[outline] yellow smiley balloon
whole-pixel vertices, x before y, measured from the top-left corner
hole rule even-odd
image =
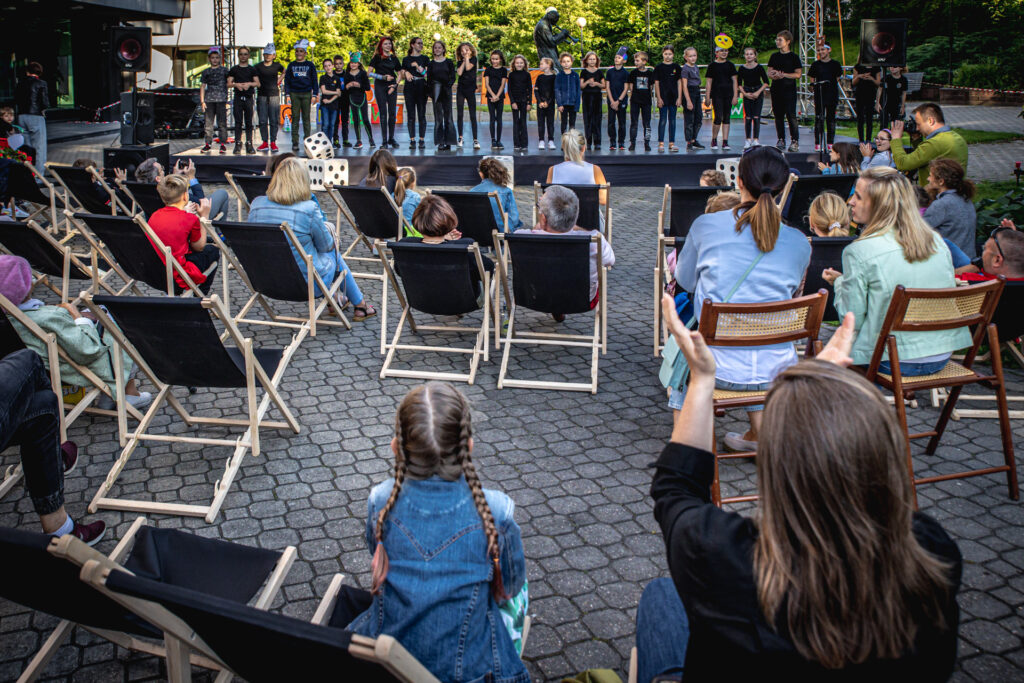
[[[715,45],[720,48],[727,49],[731,48],[733,44],[733,40],[726,34],[722,33],[717,35],[714,40]]]

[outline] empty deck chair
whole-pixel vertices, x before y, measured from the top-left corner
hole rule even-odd
[[[42,284],[61,297],[62,302],[70,302],[71,280],[89,281],[88,290],[95,291],[101,284],[109,293],[116,293],[105,281],[112,273],[99,274],[96,254],[80,255],[73,253],[71,247],[58,241],[54,236],[37,224],[33,219],[26,223],[11,221],[0,221],[0,246],[9,253],[26,259],[34,272],[33,288],[37,285]],[[60,278],[60,289],[50,282],[51,278]],[[92,263],[87,265],[82,258],[91,259]]]
[[[299,430],[299,425],[278,391],[282,377],[301,339],[296,334],[286,348],[254,347],[251,339],[243,337],[218,298],[133,297],[87,296],[84,302],[125,350],[156,389],[154,400],[136,430],[129,432],[124,427],[124,409],[119,405],[118,419],[128,442],[90,504],[91,511],[102,508],[204,517],[209,523],[215,519],[246,453],[251,449],[254,456],[260,454],[259,430],[263,428]],[[125,499],[107,496],[137,446],[146,441],[177,442],[227,446],[234,448],[223,473],[215,485],[213,500],[209,505],[194,505]],[[185,387],[245,389],[244,407],[245,419],[201,417],[191,414],[171,392],[173,386]],[[187,425],[241,426],[246,430],[240,437],[197,437],[150,433],[151,422],[166,402]],[[285,422],[264,420],[272,402],[284,416]],[[225,335],[236,346],[225,346],[215,327],[211,314],[225,329]],[[118,382],[126,380],[118,353],[115,366]],[[257,385],[263,388],[263,398],[257,403]],[[116,318],[120,329],[112,324],[111,317]]]
[[[385,271],[399,300],[402,310],[393,338],[386,345],[387,354],[379,377],[406,377],[466,382],[473,384],[481,357],[486,361],[489,357],[489,323],[495,302],[490,272],[485,271],[478,244],[428,244],[392,241],[385,244],[378,241],[377,248]],[[470,354],[469,372],[464,374],[423,370],[395,370],[390,367],[398,350]],[[413,332],[450,333],[476,333],[472,347],[434,346],[399,343],[407,319]],[[464,315],[482,309],[482,317],[479,327],[459,325],[417,325],[412,311],[438,316]],[[387,320],[383,316],[382,335],[387,333]],[[398,275],[403,282],[399,287]],[[499,330],[495,325],[495,338]],[[395,266],[388,262],[391,257]]]
[[[610,184],[592,185],[574,185],[566,184],[562,186],[574,192],[579,200],[579,215],[577,219],[577,225],[586,230],[591,230],[602,232],[607,240],[612,241],[612,212],[611,205]],[[556,183],[548,184],[535,181],[534,186],[534,225],[537,221],[537,207],[544,190]],[[603,207],[600,203],[601,191],[607,192],[607,202]]]
[[[251,203],[256,197],[266,195],[271,177],[263,175],[235,175],[228,172],[224,173],[226,179],[236,197],[237,213],[239,219],[248,215]]]
[[[827,191],[834,192],[844,199],[848,197],[859,176],[855,174],[839,174],[835,175],[804,175],[798,176],[792,187],[791,200],[783,215],[784,223],[810,233],[807,219],[810,207],[814,199],[820,194]]]
[[[7,159],[0,159],[0,169],[6,169],[7,185],[0,199],[12,206],[15,199],[31,204],[31,210],[24,220],[46,221],[49,232],[56,234],[63,223],[67,237],[68,227],[58,210],[64,206],[55,187],[29,162],[20,163]],[[38,178],[47,192],[42,191],[36,181]]]
[[[46,167],[58,181],[63,191],[58,190],[67,209],[86,213],[115,215],[118,207],[116,193],[106,185],[104,189],[109,198],[102,199],[96,194],[94,173],[87,169],[70,167],[47,161]]]

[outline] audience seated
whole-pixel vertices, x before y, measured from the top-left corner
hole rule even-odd
[[[208,275],[204,274],[209,267],[218,264],[220,252],[215,245],[207,244],[207,236],[200,222],[201,209],[189,201],[187,180],[181,175],[164,176],[156,187],[165,207],[154,212],[148,220],[148,224],[164,245],[170,248],[172,255],[204,294],[208,294],[213,285],[216,269]],[[174,276],[177,287],[186,288],[184,281],[176,272]],[[158,252],[162,261],[163,254]]]
[[[705,187],[727,187],[731,185],[727,178],[726,174],[722,171],[715,169],[706,169],[701,174],[699,181],[699,185]]]
[[[359,187],[385,187],[392,196],[399,207],[403,206],[405,195],[405,183],[399,178],[397,163],[390,151],[382,147],[374,152],[369,161],[367,174],[359,183]]]
[[[604,174],[599,166],[585,161],[584,158],[587,148],[584,134],[575,129],[570,129],[562,134],[561,145],[564,156],[564,161],[556,165],[549,167],[546,180],[547,184],[584,185],[596,185],[607,184]],[[603,207],[608,203],[607,191],[601,191],[600,196],[600,202]],[[605,214],[601,211],[602,228]]]
[[[90,311],[80,312],[73,304],[47,305],[38,299],[30,298],[32,279],[30,264],[26,259],[11,255],[0,255],[0,293],[47,333],[54,335],[57,345],[64,350],[75,363],[88,368],[108,385],[112,395],[116,396],[116,385],[113,355],[116,346]],[[45,365],[48,355],[45,342],[30,332],[17,320],[12,318],[11,322],[25,346],[39,354]],[[59,370],[63,383],[80,386],[90,386],[90,382],[72,365],[61,359]],[[143,408],[152,401],[150,392],[140,392],[134,379],[126,383],[125,392],[127,401],[137,408]],[[129,355],[121,351],[126,375],[130,375],[133,364]],[[97,404],[99,408],[110,409],[114,407],[112,400],[103,395]]]
[[[972,200],[975,193],[975,186],[971,181],[966,179],[963,167],[955,159],[941,158],[932,161],[929,165],[928,184],[926,188],[933,199],[923,213],[924,220],[941,235],[954,243],[972,260],[976,255],[976,211]]]
[[[742,201],[740,193],[733,191],[719,191],[708,198],[705,208],[704,213],[716,213],[720,211],[730,210],[739,205]]]
[[[698,303],[708,299],[714,302],[755,303],[788,300],[799,293],[811,253],[810,245],[802,232],[781,223],[781,214],[773,197],[782,191],[788,181],[789,167],[781,152],[772,147],[757,147],[744,154],[739,164],[736,183],[743,201],[734,210],[701,215],[693,223],[676,265],[675,280]],[[754,348],[716,347],[712,349],[718,369],[716,382],[719,388],[744,391],[764,390],[777,374],[798,360],[792,343]],[[751,428],[744,434],[726,433],[726,447],[742,451],[756,450],[762,405],[747,408]],[[682,405],[686,387],[676,387],[671,390],[669,405],[677,411]],[[699,319],[700,306],[695,304],[694,310]]]
[[[892,157],[891,147],[892,141],[892,134],[890,130],[883,128],[876,134],[874,147],[869,143],[861,143],[859,146],[862,157],[860,166],[860,170],[881,166],[895,168],[895,164]]]
[[[823,175],[840,174],[857,174],[861,171],[862,155],[860,149],[852,143],[839,142],[832,145],[829,151],[830,164],[819,162],[818,167]]]
[[[407,225],[411,225],[413,213],[423,197],[417,189],[417,178],[415,170],[410,167],[405,167],[398,170],[398,176],[405,188],[405,196],[401,206],[403,217]]]
[[[520,659],[521,633],[528,602],[525,560],[519,528],[513,518],[514,502],[502,492],[483,489],[472,460],[473,443],[470,405],[464,395],[449,384],[432,382],[411,390],[399,404],[391,448],[395,456],[394,476],[375,486],[369,494],[366,538],[373,555],[371,593],[344,585],[334,617],[338,624],[346,623],[343,610],[353,619],[346,628],[371,638],[384,634],[395,637],[415,658],[442,681],[501,681],[505,683],[527,683],[530,679]]]
[[[229,196],[226,190],[218,189],[207,199],[202,186],[195,177],[196,171],[194,163],[190,160],[186,165],[179,160],[175,164],[172,175],[180,175],[186,179],[188,184],[188,197],[189,201],[196,204],[199,215],[215,220],[227,218]],[[165,175],[165,169],[155,159],[151,158],[140,163],[135,172],[136,181],[145,183],[158,184]]]
[[[278,164],[269,185],[268,194],[253,200],[248,217],[249,222],[279,224],[286,221],[306,253],[313,257],[314,266],[325,284],[331,284],[343,268],[346,272],[342,292],[353,305],[355,312],[353,319],[360,321],[377,314],[376,309],[366,301],[338,250],[332,230],[325,221],[318,203],[310,197],[310,181],[306,164],[298,158],[292,157],[283,160]],[[306,275],[306,267],[302,255],[297,253],[293,245],[292,253],[302,272]],[[317,284],[316,295],[322,296]]]
[[[470,245],[476,243],[471,239],[462,237],[461,231],[457,230],[458,219],[454,211],[447,201],[435,195],[427,195],[421,200],[412,216],[411,224],[420,236],[408,236],[403,238],[402,242],[413,242],[427,244],[441,244],[445,243]],[[481,292],[475,259],[470,253],[472,276],[479,294]],[[494,272],[494,262],[486,256],[481,255],[483,266],[487,272]]]
[[[511,233],[523,227],[513,190],[509,185],[510,179],[508,170],[502,162],[495,158],[484,158],[479,162],[478,171],[481,182],[469,190],[473,192],[496,192],[499,200],[508,220],[508,228]],[[499,227],[499,231],[503,230],[503,224],[499,207],[495,204],[494,209],[495,221]]]
[[[846,202],[834,192],[824,192],[814,199],[809,209],[809,224],[813,235],[821,237],[847,237],[850,233],[850,213]]]
[[[712,396],[718,375],[714,352],[672,315],[672,300],[663,296],[664,316],[691,369],[690,391],[675,417],[671,439],[657,459],[651,489],[655,517],[663,532],[671,578],[656,579],[645,588],[637,610],[638,681],[718,679],[747,680],[776,676],[793,680],[948,680],[956,660],[959,612],[956,600],[963,565],[958,546],[932,518],[913,509],[903,429],[880,393],[856,373],[845,369],[854,332],[851,314],[818,358],[795,364],[777,375],[767,396],[757,455],[757,484],[760,508],[754,515],[725,512],[711,503],[710,491],[714,469]]]
[[[970,282],[987,281],[1001,275],[1008,280],[1024,280],[1024,235],[1013,228],[1000,226],[993,230],[986,241],[981,255],[982,269],[980,270],[972,264],[962,272],[958,271],[958,278]]]
[[[86,524],[76,523],[64,508],[64,475],[76,467],[78,456],[77,446],[71,441],[60,444],[59,414],[63,407],[53,391],[39,355],[31,349],[21,349],[0,359],[0,453],[11,445],[19,445],[25,484],[44,533],[59,537],[70,533],[91,546],[104,536],[105,524],[102,520]],[[53,591],[60,591],[60,586],[50,586]]]
[[[0,138],[7,140],[8,146],[26,154],[34,164],[37,159],[37,152],[35,148],[24,143],[28,132],[23,128],[14,123],[15,119],[15,113],[13,107],[8,106],[4,106],[0,108]],[[45,172],[44,169],[40,168],[40,172]]]
[[[912,288],[942,288],[955,286],[951,256],[940,235],[929,227],[916,209],[912,183],[895,169],[880,167],[866,170],[857,181],[851,205],[853,220],[862,226],[859,238],[843,250],[843,273],[830,268],[823,272],[822,277],[835,285],[835,308],[841,316],[850,311],[855,314],[857,334],[852,353],[854,364],[868,365],[896,285]],[[971,337],[966,327],[950,331],[895,333],[902,376],[930,375],[945,366],[953,351],[970,346]],[[891,374],[888,361],[882,361],[881,372]]]
[[[92,185],[92,196],[96,201],[109,205],[111,200],[109,194],[103,187],[99,181],[94,181]],[[78,158],[72,164],[72,168],[81,169],[95,168],[102,176],[103,168],[93,160],[88,158]],[[122,169],[114,169],[114,173],[116,178],[122,181],[126,180],[126,172]]]

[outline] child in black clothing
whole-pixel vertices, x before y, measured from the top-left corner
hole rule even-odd
[[[351,111],[351,115],[356,141],[354,148],[358,149],[362,147],[360,125],[364,126],[367,134],[369,148],[375,146],[368,110],[366,94],[371,88],[368,75],[360,62],[361,52],[351,52],[348,67],[343,75],[342,88],[344,93],[342,98],[348,102],[347,107],[342,107],[342,132],[343,138],[347,143],[348,131],[348,111]]]
[[[630,140],[629,151],[635,150],[638,127],[638,120],[642,118],[644,133],[644,139],[645,151],[651,151],[650,143],[651,131],[651,112],[652,102],[651,87],[653,79],[653,71],[647,67],[648,54],[643,51],[637,51],[634,56],[635,69],[630,72],[629,79],[630,117]]]
[[[769,57],[767,73],[772,82],[770,88],[773,112],[778,139],[776,146],[781,150],[785,148],[785,128],[788,121],[791,140],[788,151],[793,152],[799,151],[799,132],[796,115],[797,93],[797,82],[802,74],[802,64],[799,57],[791,51],[793,35],[789,30],[778,32],[775,43],[780,50]]]
[[[706,67],[706,87],[708,99],[712,102],[713,112],[713,120],[711,144],[711,149],[716,150],[719,128],[722,132],[722,150],[729,150],[728,136],[730,124],[731,108],[738,100],[738,92],[737,73],[735,65],[727,59],[729,50],[718,46],[715,52],[715,60]]]
[[[478,126],[476,113],[477,71],[477,60],[475,48],[469,42],[462,42],[457,49],[458,66],[456,70],[457,76],[457,96],[456,105],[458,113],[458,147],[463,146],[463,102],[469,110],[469,117],[474,141],[473,148],[480,149],[478,138]]]
[[[501,143],[502,129],[502,121],[504,102],[504,96],[508,75],[504,54],[496,49],[491,52],[489,60],[490,64],[484,71],[484,85],[487,98],[489,118],[489,124],[491,139],[491,148],[499,150],[504,148]]]
[[[659,147],[659,152],[664,151],[664,142],[666,127],[668,128],[669,146],[669,152],[679,152],[675,144],[676,120],[677,111],[682,101],[681,89],[682,81],[682,73],[680,65],[674,63],[674,46],[668,45],[663,48],[662,54],[663,62],[654,67],[654,76],[655,94],[659,110],[659,129],[658,133]]]
[[[417,147],[424,149],[427,122],[425,117],[427,97],[426,70],[430,58],[423,54],[423,39],[418,37],[411,38],[407,55],[402,61],[402,69],[404,81],[404,93],[406,116],[410,141],[410,149]],[[418,122],[418,141],[417,138],[417,120]]]
[[[819,114],[816,118],[815,125],[815,150],[819,152],[821,148],[822,128],[826,129],[826,143],[830,148],[835,139],[836,114],[839,97],[839,80],[843,73],[842,65],[831,59],[831,47],[827,44],[823,44],[817,51],[818,59],[812,63],[808,73],[814,92],[814,100]]]
[[[580,73],[582,92],[582,108],[585,137],[588,148],[596,150],[600,149],[601,136],[600,132],[602,113],[604,78],[604,72],[600,68],[600,61],[596,53],[592,51],[586,54],[583,61],[583,68]]]
[[[620,150],[625,150],[626,124],[626,116],[628,104],[628,92],[629,72],[623,68],[627,55],[626,48],[622,47],[615,55],[613,68],[607,70],[605,74],[607,89],[607,96],[609,108],[608,131],[610,149],[614,149],[617,145]]]
[[[512,109],[513,127],[513,143],[516,151],[525,151],[528,146],[528,136],[527,129],[528,113],[531,108],[531,96],[532,84],[527,62],[523,55],[518,54],[512,59],[511,70],[508,77],[508,91]]]
[[[537,103],[537,115],[539,142],[538,149],[545,149],[545,140],[547,140],[547,149],[555,149],[553,138],[555,105],[555,84],[554,61],[547,57],[540,59],[541,74],[536,78],[534,89],[535,98]]]
[[[451,88],[456,79],[456,68],[452,60],[446,57],[446,46],[443,41],[438,40],[433,43],[432,51],[433,59],[428,63],[427,74],[428,83],[433,101],[435,129],[435,143],[439,151],[448,151],[457,140],[452,118],[451,95]]]
[[[880,114],[880,128],[888,129],[893,121],[902,119],[905,114],[905,103],[907,94],[908,80],[902,73],[902,67],[890,67],[888,72],[882,80],[882,87],[878,89],[876,100],[876,109]]]
[[[757,63],[757,52],[755,48],[744,48],[745,64],[738,68],[738,79],[743,99],[744,111],[745,149],[759,144],[760,120],[763,107],[764,93],[770,83],[764,67]]]

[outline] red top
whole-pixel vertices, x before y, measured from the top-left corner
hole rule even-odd
[[[956,275],[958,279],[969,282],[981,282],[993,280],[998,276],[982,272],[976,273],[963,273]],[[1024,281],[1024,278],[1006,278],[1007,281]]]
[[[203,230],[198,216],[172,206],[165,206],[152,214],[147,222],[166,247],[170,248],[172,255],[197,285],[205,282],[206,277],[196,265],[185,260],[185,256],[192,252],[191,243],[201,240]],[[177,284],[184,288],[188,286],[176,272],[174,277]],[[162,262],[164,254],[157,250]]]

